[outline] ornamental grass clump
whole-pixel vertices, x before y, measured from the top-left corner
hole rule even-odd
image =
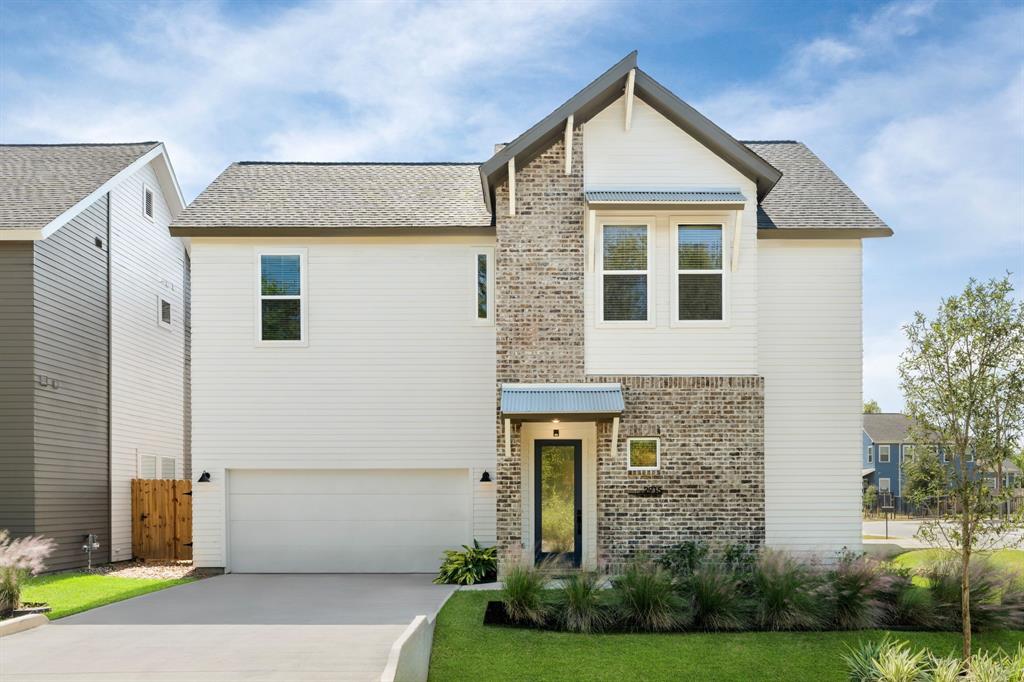
[[[0,529],[0,617],[8,616],[19,607],[22,583],[29,574],[35,575],[45,569],[45,558],[50,556],[56,547],[56,543],[51,539],[40,536],[31,536],[12,540],[7,530]]]
[[[612,617],[603,594],[602,585],[603,578],[592,572],[586,571],[572,574],[564,578],[560,588],[555,592],[552,603],[552,610],[555,620],[561,628],[571,632],[586,633],[598,632],[608,627],[612,621]]]
[[[810,630],[821,629],[827,621],[824,606],[826,602],[820,579],[813,568],[784,553],[766,550],[760,556],[754,566],[751,578],[751,587],[755,602],[754,615],[757,625],[766,630]]]
[[[744,592],[743,585],[743,578],[740,573],[726,566],[712,562],[706,562],[693,572],[689,579],[681,586],[681,591],[689,597],[691,601],[694,627],[711,631],[742,630],[748,626],[750,618],[751,602]]]
[[[879,564],[865,557],[844,551],[827,574],[832,625],[837,629],[843,630],[864,629],[879,627],[886,621],[886,607],[879,597],[883,589],[883,580]]]
[[[649,632],[669,631],[683,627],[689,622],[685,601],[677,592],[670,573],[662,567],[642,561],[631,563],[622,575],[612,580],[612,598],[615,612],[621,624],[631,630]]]
[[[531,567],[515,566],[504,575],[503,584],[502,600],[507,615],[512,621],[536,625],[544,624],[549,611],[549,606],[545,600],[545,591],[548,579],[544,572]]]
[[[969,568],[970,618],[973,631],[1021,627],[1024,622],[1024,596],[1014,573],[1003,570],[984,557],[974,557]],[[958,628],[961,622],[962,604],[961,593],[962,577],[960,564],[954,560],[942,560],[929,565],[924,572],[928,582],[928,587],[941,618],[940,625],[952,629]]]
[[[857,648],[849,648],[842,658],[846,665],[850,682],[1019,682],[1024,679],[1024,645],[1019,645],[1015,655],[1008,655],[1002,650],[975,654],[967,665],[956,656],[939,657],[925,650],[913,651],[907,642],[893,640],[888,635],[878,642],[860,642]]]

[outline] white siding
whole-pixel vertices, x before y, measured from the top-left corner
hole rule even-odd
[[[282,240],[192,240],[193,471],[210,471],[212,483],[195,485],[193,539],[197,566],[225,566],[225,522],[226,469],[316,469],[463,468],[473,470],[473,529],[481,541],[494,542],[494,484],[478,483],[484,469],[495,475],[495,328],[475,323],[474,248],[493,245],[493,239],[481,237],[398,237]],[[258,347],[255,341],[256,259],[260,247],[280,249],[294,247],[307,249],[308,347]]]
[[[111,475],[112,560],[131,559],[130,479],[137,477],[138,455],[176,458],[176,477],[183,476],[184,452],[184,360],[183,291],[187,260],[183,243],[168,233],[171,216],[151,164],[146,166],[116,187],[111,193]],[[172,303],[172,325],[168,327],[158,324],[158,296]],[[149,220],[143,213],[143,183],[154,192],[154,220]]]
[[[733,211],[709,216],[707,210],[650,212],[623,211],[617,213],[656,219],[653,271],[654,325],[642,328],[603,327],[598,324],[595,296],[600,295],[601,282],[594,273],[593,260],[588,261],[586,284],[586,369],[589,374],[694,374],[698,375],[755,374],[757,366],[757,289],[756,190],[754,183],[639,99],[635,101],[631,131],[624,131],[624,100],[619,99],[584,125],[584,178],[586,190],[636,189],[739,188],[748,199],[742,220],[739,268],[728,275],[728,324],[715,327],[673,326],[672,292],[675,285],[675,232],[669,217],[687,215],[690,220],[725,221],[726,268],[732,243]],[[600,211],[597,220],[615,213]]]
[[[759,308],[760,314],[759,365],[765,381],[766,542],[772,546],[798,551],[833,551],[846,547],[856,550],[861,546],[860,491],[862,380],[862,347],[861,246],[859,241],[759,241]]]

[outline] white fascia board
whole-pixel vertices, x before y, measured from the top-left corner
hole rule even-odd
[[[73,219],[101,196],[110,191],[127,178],[152,161],[158,160],[155,165],[156,173],[163,193],[173,216],[177,215],[185,208],[184,200],[163,144],[161,143],[124,168],[87,196],[65,211],[41,229],[25,230],[0,230],[0,240],[39,240],[47,238]]]

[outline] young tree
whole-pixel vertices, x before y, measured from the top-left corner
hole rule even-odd
[[[874,399],[870,399],[865,401],[863,405],[863,414],[876,414],[881,413],[881,409],[878,403]]]
[[[947,468],[940,460],[939,454],[933,446],[926,445],[904,446],[904,452],[911,452],[910,456],[904,456],[902,472],[903,480],[901,489],[903,495],[919,505],[923,503],[931,503],[938,490],[940,497],[946,495],[948,477]]]
[[[947,495],[950,503],[943,515],[921,525],[919,536],[934,544],[944,545],[959,556],[961,571],[961,605],[964,659],[969,663],[971,654],[970,590],[969,566],[973,553],[1015,541],[1012,532],[1020,527],[1021,515],[1002,516],[1000,504],[1008,494],[985,484],[986,474],[994,473],[1008,453],[1019,448],[1022,395],[1018,385],[1024,366],[1024,305],[1014,299],[1009,277],[980,283],[972,279],[961,294],[943,299],[933,321],[917,311],[914,321],[905,327],[908,345],[901,357],[899,372],[908,414],[913,420],[912,437],[918,442],[939,442],[955,458],[940,480],[915,490],[917,498]],[[975,463],[973,475],[966,464],[973,454]]]

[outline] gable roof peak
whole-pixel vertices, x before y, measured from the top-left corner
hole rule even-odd
[[[563,134],[567,118],[572,114],[574,127],[581,125],[622,96],[631,75],[633,79],[634,96],[639,98],[757,184],[759,199],[768,193],[782,175],[780,171],[723,130],[637,67],[637,52],[635,49],[543,119],[496,152],[492,157],[481,165],[481,178],[486,198],[490,203],[493,186],[507,175],[507,162],[514,157],[523,166]]]

